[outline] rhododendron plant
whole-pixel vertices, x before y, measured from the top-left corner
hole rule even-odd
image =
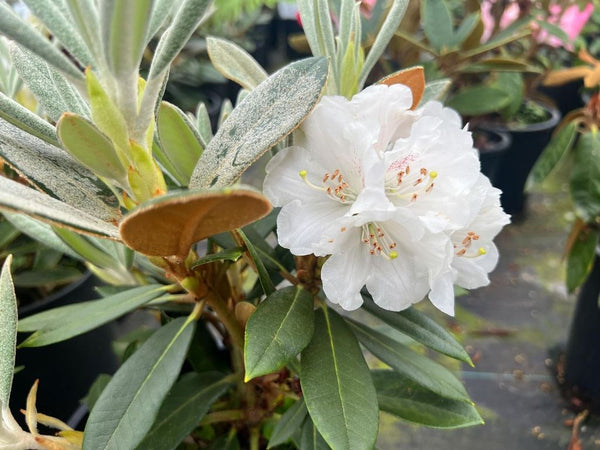
[[[456,113],[436,102],[431,102],[412,112],[412,92],[404,85],[377,85],[365,89],[349,101],[343,97],[325,96],[302,126],[295,146],[281,151],[270,161],[263,191],[274,205],[283,207],[278,218],[279,243],[297,255],[331,255],[322,268],[323,289],[328,299],[351,311],[362,305],[361,288],[365,285],[376,303],[383,308],[396,311],[403,310],[427,295],[438,308],[453,315],[453,282],[472,288],[488,284],[487,273],[495,267],[498,255],[492,240],[509,218],[499,207],[499,193],[479,171],[479,161],[469,132],[463,128]]]

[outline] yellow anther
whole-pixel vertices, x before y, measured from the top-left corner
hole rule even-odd
[[[398,253],[395,251],[391,251],[389,254],[389,258],[392,259],[396,259],[398,257]]]
[[[478,250],[479,255],[484,255],[488,252],[482,247],[481,246]]]
[[[435,171],[431,171],[429,172],[429,176],[431,179],[435,179],[438,175],[439,174]]]
[[[299,173],[300,177],[304,179],[307,175],[307,171],[305,170],[300,170]]]

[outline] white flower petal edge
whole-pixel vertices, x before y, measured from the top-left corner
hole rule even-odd
[[[361,289],[365,286],[380,307],[395,311],[403,310],[428,295],[433,304],[448,315],[454,312],[454,283],[470,289],[489,283],[488,273],[495,267],[499,256],[493,240],[509,219],[499,205],[499,193],[479,171],[479,161],[469,132],[462,127],[459,114],[433,101],[415,111],[410,110],[413,95],[405,85],[378,85],[367,88],[350,100],[336,96],[325,96],[297,132],[296,146],[281,151],[268,163],[263,192],[274,205],[282,207],[278,219],[278,237],[280,244],[296,255],[331,255],[322,268],[323,290],[328,299],[348,310],[357,309],[362,303]]]

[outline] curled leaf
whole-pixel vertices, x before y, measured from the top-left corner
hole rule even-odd
[[[123,241],[131,248],[147,255],[155,256],[186,255],[195,242],[215,234],[241,227],[266,215],[272,208],[268,200],[255,190],[234,188],[220,190],[195,190],[174,192],[144,203],[125,217],[120,226],[120,231]]]

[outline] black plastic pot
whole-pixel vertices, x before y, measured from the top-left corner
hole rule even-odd
[[[66,420],[80,407],[80,399],[86,395],[92,383],[100,373],[114,373],[118,367],[118,360],[112,349],[112,342],[116,337],[116,326],[114,322],[69,340],[48,346],[36,348],[18,348],[16,356],[16,365],[26,367],[14,376],[10,404],[14,417],[20,420],[22,416],[18,410],[25,407],[27,394],[35,380],[39,379],[37,406],[39,412]],[[89,272],[80,279],[41,301],[19,308],[19,317],[23,318],[53,308],[93,299],[99,297],[94,288],[98,282]]]
[[[537,89],[540,93],[549,98],[559,110],[562,116],[564,116],[575,109],[582,107],[584,103],[581,92],[583,88],[583,83],[581,79],[569,82],[559,86],[539,86]]]
[[[510,134],[496,130],[473,129],[474,145],[478,149],[481,168],[481,172],[488,177],[495,187],[497,183],[496,179],[499,168],[511,144],[511,139]]]
[[[543,150],[549,142],[553,131],[561,117],[560,112],[552,106],[537,102],[549,112],[549,118],[542,122],[525,125],[511,125],[488,123],[481,126],[483,128],[509,134],[512,142],[501,162],[495,175],[496,181],[495,186],[502,190],[501,202],[504,209],[507,213],[515,215],[523,212],[525,203],[524,187],[528,176],[534,164]]]
[[[600,307],[599,303],[600,297],[600,255],[597,255],[593,269],[580,291],[578,297],[574,316],[572,321],[567,345],[564,372],[564,381],[571,394],[582,400],[587,408],[600,412]]]

